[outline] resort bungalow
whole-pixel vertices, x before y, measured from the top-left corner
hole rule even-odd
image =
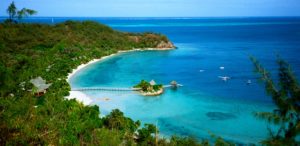
[[[40,96],[44,95],[51,84],[46,84],[46,81],[41,78],[42,77],[38,77],[34,79],[29,80],[31,81],[29,82],[33,84],[35,88],[34,93],[36,96]],[[32,89],[31,91],[33,91]]]
[[[155,84],[157,83],[153,80],[152,80],[149,82],[151,86],[157,85]]]
[[[174,88],[177,88],[178,84],[176,81],[171,81],[170,85]]]

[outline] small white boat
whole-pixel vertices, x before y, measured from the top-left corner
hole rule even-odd
[[[251,80],[247,80],[247,83],[248,85],[252,83]]]
[[[226,81],[230,79],[230,77],[226,76],[218,76],[221,80]]]

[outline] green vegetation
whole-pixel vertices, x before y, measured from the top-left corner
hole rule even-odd
[[[299,138],[298,138],[300,131],[300,105],[299,107],[300,99],[300,87],[295,76],[294,75],[289,65],[283,59],[278,59],[279,70],[278,71],[278,83],[276,84],[271,77],[271,75],[255,58],[251,57],[251,59],[255,66],[256,71],[261,75],[261,79],[265,84],[265,88],[267,92],[272,98],[274,102],[277,107],[273,112],[262,112],[256,113],[256,116],[261,119],[264,119],[273,124],[278,125],[279,129],[274,131],[270,129],[270,138],[262,142],[262,144],[267,145],[300,145]]]
[[[108,27],[97,23],[89,21],[81,22],[68,21],[53,26],[49,25],[35,24],[7,24],[9,23],[0,24],[0,55],[1,59],[0,63],[1,73],[0,96],[6,96],[11,93],[18,94],[18,93],[23,94],[24,90],[20,90],[19,84],[25,81],[27,87],[31,86],[26,82],[35,77],[41,76],[41,77],[49,82],[53,83],[52,87],[59,87],[70,88],[64,80],[69,72],[74,68],[95,58],[99,58],[116,52],[120,50],[128,50],[134,48],[154,47],[165,37],[157,34],[154,40],[154,34],[138,34],[126,33],[115,31]],[[146,44],[131,38],[131,37],[147,39],[143,38],[148,35],[152,36],[150,42]],[[68,90],[60,88],[59,90],[67,91],[63,93],[68,95]],[[63,86],[65,84],[68,86]]]
[[[126,116],[119,110],[114,110],[108,115],[102,118],[100,116],[99,106],[86,106],[74,100],[67,100],[63,97],[69,95],[70,87],[66,80],[67,75],[74,68],[93,59],[102,57],[123,50],[127,50],[135,48],[154,48],[162,42],[168,42],[167,36],[150,33],[129,33],[116,31],[104,25],[90,21],[79,22],[69,21],[55,25],[37,24],[15,24],[16,20],[35,13],[35,11],[24,8],[18,11],[13,2],[7,10],[10,20],[0,24],[0,145],[118,145],[137,145],[188,146],[209,145],[207,139],[200,143],[193,138],[173,136],[168,140],[158,137],[159,131],[153,124],[146,124],[141,128],[141,121],[134,121]],[[297,139],[300,129],[299,103],[300,91],[299,85],[288,64],[282,60],[279,60],[279,84],[275,84],[267,70],[262,67],[256,59],[252,58],[258,73],[262,74],[262,79],[265,83],[267,92],[271,95],[278,108],[272,112],[259,112],[255,115],[279,126],[277,131],[270,131],[271,137],[262,143],[266,145],[299,145]],[[34,95],[35,88],[29,81],[39,76],[46,80],[47,84],[51,84],[46,93],[38,97]],[[155,92],[161,90],[163,85],[153,85],[143,80],[134,88],[141,88],[145,92]],[[220,138],[216,138],[215,145],[234,145],[224,141]]]
[[[142,81],[138,84],[133,87],[136,88],[141,88],[143,92],[156,92],[162,89],[163,87],[163,85],[161,84],[156,84],[152,85],[148,82],[144,80],[140,80]]]
[[[98,106],[86,106],[73,100],[65,100],[64,96],[69,95],[70,87],[66,80],[66,76],[74,68],[95,58],[99,58],[116,52],[120,50],[128,50],[134,48],[155,48],[161,41],[168,42],[166,37],[160,34],[146,33],[136,34],[116,31],[104,25],[90,21],[80,22],[68,21],[57,25],[34,24],[16,24],[7,22],[0,24],[0,145],[114,145],[169,145],[173,146],[178,145],[209,145],[207,141],[200,143],[192,138],[174,136],[169,140],[156,137],[159,133],[157,128],[153,125],[147,124],[142,128],[140,121],[134,121],[126,116],[119,110],[113,110],[108,116],[101,118],[99,116],[100,112]],[[299,96],[300,92],[299,85],[289,66],[286,62],[279,60],[279,82],[276,86],[268,72],[260,65],[258,61],[252,58],[258,72],[262,74],[262,78],[266,85],[266,89],[273,99],[278,108],[270,113],[264,112],[255,114],[260,118],[267,119],[267,120],[280,126],[279,130],[271,133],[270,139],[265,140],[263,144],[270,145],[298,145],[299,143],[296,138],[299,134]],[[39,76],[46,80],[51,85],[45,94],[39,97],[35,96],[32,91],[27,91],[35,87],[28,81]],[[157,91],[162,88],[162,85],[153,85],[143,80],[136,86],[146,92],[151,91]],[[220,138],[215,141],[215,145],[229,145]]]
[[[36,11],[31,9],[23,8],[22,9],[18,11],[14,3],[14,0],[9,6],[7,9],[7,14],[8,12],[9,17],[7,21],[8,22],[12,22],[17,23],[16,17],[17,17],[19,21],[23,18],[29,16],[33,15],[37,13]]]
[[[168,42],[166,37],[162,35],[149,33],[135,34],[115,31],[108,27],[98,23],[89,21],[81,22],[68,21],[57,25],[34,24],[16,24],[7,22],[0,24],[0,145],[118,145],[122,144],[127,145],[146,145],[150,144],[169,145],[172,144],[164,139],[158,139],[154,137],[153,131],[156,127],[148,124],[144,127],[140,127],[140,122],[132,120],[124,116],[122,112],[118,110],[113,110],[108,116],[101,118],[99,116],[100,112],[98,106],[86,106],[73,100],[67,100],[63,97],[69,94],[70,87],[66,80],[67,74],[74,68],[95,58],[99,58],[116,52],[120,50],[128,50],[134,48],[153,48],[162,41]],[[28,91],[35,87],[28,81],[39,76],[46,80],[51,85],[45,94],[38,97],[33,94],[34,90]],[[175,141],[180,141],[180,138]]]

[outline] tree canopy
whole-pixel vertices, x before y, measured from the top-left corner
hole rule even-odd
[[[8,6],[7,10],[8,16],[9,14],[8,22],[15,22],[16,24],[17,20],[15,19],[18,19],[20,21],[22,18],[27,17],[33,15],[37,13],[37,11],[31,9],[23,8],[21,10],[17,10],[17,6],[16,8],[15,4],[13,0],[12,3]]]
[[[264,141],[263,140],[263,144],[270,145],[298,145],[300,144],[297,138],[300,133],[300,87],[294,74],[291,68],[287,62],[279,58],[277,62],[279,67],[278,70],[278,80],[277,84],[271,76],[271,73],[266,70],[254,57],[250,57],[255,66],[256,72],[261,75],[260,81],[261,79],[265,84],[265,88],[267,92],[272,98],[277,108],[272,111],[274,112],[260,112],[255,114],[259,118],[264,119],[271,123],[275,124],[279,126],[278,130],[274,130],[270,128],[270,138]]]

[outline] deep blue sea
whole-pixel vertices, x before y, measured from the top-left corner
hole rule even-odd
[[[276,63],[277,55],[289,62],[295,73],[299,78],[300,72],[300,18],[54,18],[53,23],[63,22],[67,19],[80,20],[94,20],[108,25],[120,31],[135,32],[153,32],[165,34],[179,48],[168,51],[144,51],[123,53],[88,66],[75,74],[70,81],[71,87],[93,87],[97,86],[114,87],[131,87],[143,79],[154,80],[158,83],[167,84],[174,79],[184,86],[176,90],[166,89],[165,94],[155,97],[144,97],[134,92],[116,92],[92,91],[84,92],[93,99],[93,104],[99,105],[102,114],[107,114],[113,109],[117,108],[123,111],[125,115],[145,123],[157,124],[161,135],[167,137],[174,134],[185,136],[192,136],[200,139],[205,138],[210,139],[212,134],[220,136],[225,139],[243,143],[257,143],[267,137],[269,124],[262,120],[257,119],[253,114],[259,111],[271,111],[275,108],[270,97],[266,95],[263,84],[257,81],[258,76],[254,72],[254,68],[249,58],[250,54],[254,56],[268,69],[276,76],[277,67]],[[52,23],[52,18],[33,18],[24,20],[27,22]],[[232,78],[226,82],[222,81],[218,76],[228,76]],[[246,83],[251,80],[251,85]],[[220,67],[224,67],[223,71]]]

